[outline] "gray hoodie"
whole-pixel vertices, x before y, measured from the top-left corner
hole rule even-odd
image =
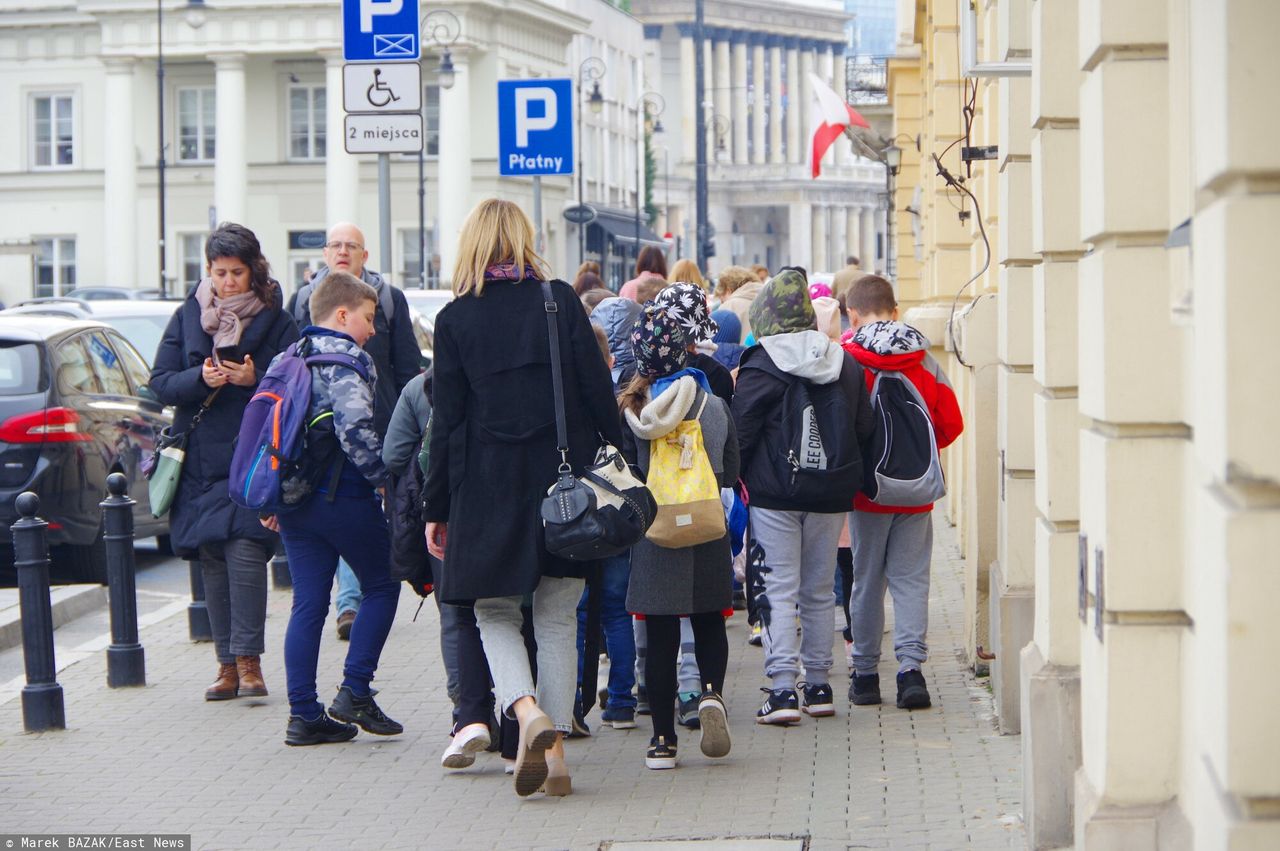
[[[762,339],[760,343],[776,366],[784,372],[817,384],[830,384],[840,377],[845,355],[844,350],[824,333],[814,330],[771,335]]]

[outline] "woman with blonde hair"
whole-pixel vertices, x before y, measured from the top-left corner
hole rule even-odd
[[[562,462],[557,446],[544,283],[547,279],[544,262],[535,252],[531,222],[513,203],[489,198],[472,210],[461,231],[454,274],[455,299],[436,316],[430,466],[425,491],[428,547],[444,564],[435,589],[444,603],[473,604],[501,712],[519,722],[520,736],[514,776],[517,795],[526,796],[543,787],[548,795],[568,795],[572,788],[564,760],[561,734],[571,731],[576,674],[576,610],[587,572],[596,565],[557,558],[546,550],[538,509]],[[565,409],[576,414],[568,420],[568,462],[576,471],[593,461],[601,438],[620,446],[621,431],[609,373],[582,305],[567,282],[550,281],[557,323]],[[535,687],[522,633],[521,600],[531,593],[538,676]]]
[[[695,261],[685,258],[678,261],[671,270],[669,281],[673,283],[693,283],[706,290],[706,282]]]

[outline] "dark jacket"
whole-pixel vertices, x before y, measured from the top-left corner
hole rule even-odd
[[[251,539],[274,547],[277,537],[260,524],[256,513],[234,505],[228,495],[228,474],[243,412],[255,389],[226,384],[189,438],[178,492],[170,511],[170,532],[175,551],[182,557],[194,556],[199,546],[234,539]],[[200,324],[200,307],[192,294],[183,302],[170,321],[155,356],[150,385],[161,402],[175,407],[173,431],[186,432],[194,415],[211,391],[202,380],[201,367],[212,351],[212,339]],[[240,355],[250,354],[260,380],[274,357],[299,337],[293,318],[280,308],[281,295],[277,287],[274,305],[255,315],[244,330],[239,347]]]
[[[540,282],[529,279],[519,282],[487,281],[482,296],[464,295],[445,306],[436,317],[430,459],[425,496],[427,521],[448,522],[447,554],[437,590],[443,603],[478,599],[532,593],[542,576],[584,576],[594,565],[555,558],[545,550],[539,505],[556,478],[560,459],[557,452],[548,331]],[[593,461],[601,437],[618,447],[622,434],[610,376],[581,303],[567,283],[552,282],[558,320],[570,462],[576,471]]]
[[[389,324],[381,302],[375,312],[375,334],[363,347],[373,360],[379,377],[375,390],[374,422],[379,433],[385,433],[396,403],[406,384],[421,371],[421,352],[415,339],[409,305],[402,291],[388,283],[375,271],[364,269],[361,278],[381,293],[383,287],[390,287],[390,297],[394,304],[393,317]],[[318,271],[310,283],[299,289],[290,300],[291,310],[299,327],[305,327],[314,321],[309,309],[310,294],[329,272],[327,267]]]
[[[788,469],[784,455],[778,448],[787,444],[782,425],[782,402],[788,386],[803,379],[780,368],[761,343],[746,349],[741,359],[732,410],[738,433],[742,478],[747,488],[750,506],[778,510],[802,510],[820,513],[837,513],[852,510],[852,498],[834,497],[829,503],[797,507],[787,499],[784,478]],[[845,393],[854,420],[847,425],[860,447],[868,440],[875,425],[862,368],[846,353],[840,350],[838,361],[830,374]]]

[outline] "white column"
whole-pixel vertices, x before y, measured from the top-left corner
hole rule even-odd
[[[788,94],[786,108],[786,147],[787,151],[786,162],[791,163],[804,163],[804,155],[801,139],[801,115],[803,110],[801,97],[799,39],[788,39],[786,54],[787,71],[786,76],[786,90]]]
[[[812,208],[808,203],[794,202],[787,205],[788,223],[788,244],[785,250],[781,252],[781,265],[805,264],[809,262],[812,250]]]
[[[829,232],[829,208],[824,205],[813,205],[811,217],[812,234],[811,245],[811,260],[808,269],[812,271],[827,271],[827,239]]]
[[[742,31],[733,31],[731,35],[731,57],[733,88],[731,95],[731,112],[733,143],[733,163],[744,164],[748,162],[747,142],[748,138],[747,83],[747,33]]]
[[[767,147],[765,132],[765,105],[766,101],[765,52],[763,35],[751,32],[749,39],[752,55],[752,66],[751,83],[753,91],[753,98],[751,110],[752,132],[752,151],[751,162],[757,164],[766,163]]]
[[[135,62],[132,58],[104,58],[106,68],[103,140],[104,155],[103,234],[104,258],[101,268],[106,272],[103,284],[134,287],[141,278],[137,262],[138,233],[137,228],[137,170],[134,141],[134,112],[133,77]]]
[[[716,68],[715,72],[716,86],[714,93],[714,110],[722,129],[723,133],[713,137],[725,146],[725,160],[732,160],[734,147],[731,100],[730,96],[733,77],[731,72],[729,30],[717,29],[714,50]]]
[[[830,208],[830,225],[828,234],[828,258],[827,271],[836,271],[844,267],[845,257],[852,253],[856,253],[855,247],[846,240],[848,209],[841,204]]]
[[[782,39],[778,36],[768,36],[769,71],[768,95],[768,132],[769,136],[768,151],[768,162],[775,164],[784,163],[783,152],[782,64]]]
[[[358,217],[357,207],[359,195],[359,162],[356,156],[346,153],[344,139],[343,80],[342,70],[344,61],[341,51],[325,51],[326,71],[326,107],[325,208],[326,226],[343,221],[351,221]]]
[[[845,207],[846,221],[843,237],[845,246],[844,253],[845,257],[851,254],[857,256],[861,259],[863,250],[861,235],[860,208],[854,207]],[[841,257],[841,262],[845,258]]]
[[[835,66],[830,44],[819,41],[817,56],[817,75],[838,94],[843,102],[845,99],[845,95],[836,79]],[[848,145],[847,140],[842,137],[828,149],[822,160],[822,165],[824,169],[834,165],[836,161],[835,148]]]
[[[695,45],[693,37],[693,24],[678,24],[680,59],[679,63],[680,71],[681,116],[680,120],[681,138],[681,159],[685,162],[694,162],[696,158],[696,111],[695,66],[696,62]]]
[[[863,207],[860,214],[861,226],[861,250],[859,254],[862,270],[866,272],[877,272],[878,268],[877,259],[877,234],[880,229],[880,211],[874,206]]]
[[[440,134],[438,166],[439,180],[438,216],[442,282],[451,284],[460,229],[471,207],[472,189],[472,152],[469,115],[470,105],[470,74],[466,55],[454,54],[456,73],[453,88],[441,90],[441,126],[450,129]]]
[[[661,24],[652,25],[646,24],[643,28],[645,42],[644,46],[642,76],[640,83],[640,90],[637,94],[650,90],[661,91],[661,46],[662,28]]]
[[[813,129],[810,122],[810,105],[812,94],[812,86],[809,74],[814,73],[816,55],[812,47],[812,42],[802,41],[799,56],[799,85],[797,89],[796,108],[798,131],[800,138],[799,155],[795,162],[808,163],[810,156],[810,139]]]
[[[216,110],[217,134],[215,152],[214,187],[214,201],[218,222],[243,222],[246,211],[247,184],[245,54],[218,54],[212,57],[215,64]]]

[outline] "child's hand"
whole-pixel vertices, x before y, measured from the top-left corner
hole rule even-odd
[[[260,523],[269,530],[274,532],[279,533],[280,529],[278,519],[274,514],[269,516],[260,518]]]

